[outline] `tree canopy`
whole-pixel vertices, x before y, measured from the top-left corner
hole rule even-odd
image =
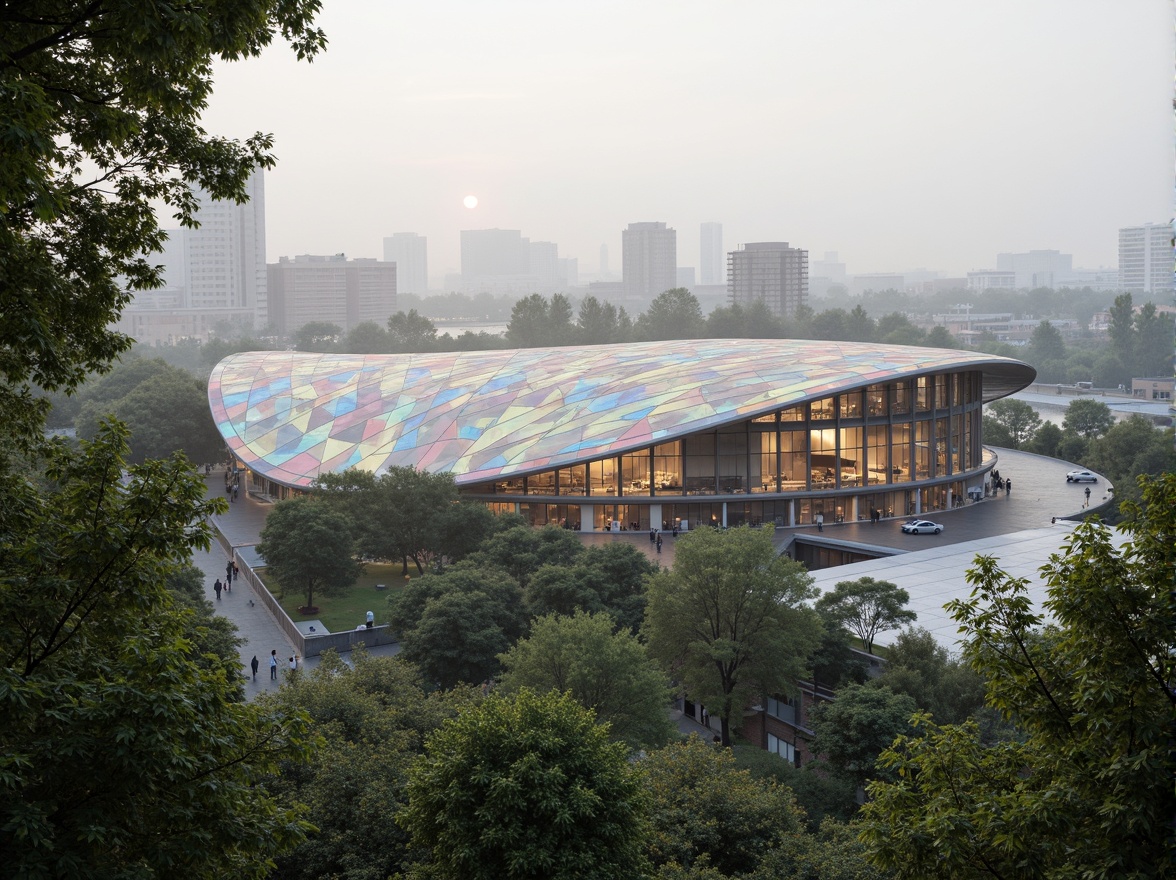
[[[209,546],[208,514],[225,510],[223,499],[204,500],[204,484],[183,458],[128,466],[125,430],[108,426],[74,452],[61,444],[47,447],[44,468],[48,483],[33,485],[27,472],[0,468],[5,505],[0,505],[0,733],[0,849],[11,876],[90,878],[173,875],[179,865],[188,876],[264,878],[276,854],[300,842],[308,829],[300,810],[272,796],[261,783],[283,761],[304,761],[315,743],[300,713],[277,713],[241,701],[238,666],[212,653],[198,654],[204,636],[192,627],[193,618],[170,598],[169,583],[185,590],[184,560],[191,548]]]
[[[648,656],[637,638],[628,631],[614,632],[614,621],[606,614],[591,614],[581,611],[571,616],[547,615],[532,622],[530,633],[499,658],[504,670],[498,685],[505,694],[526,688],[540,692],[551,690],[570,693],[582,706],[593,711],[598,722],[609,726],[610,736],[635,750],[663,747],[675,732],[668,714],[670,691],[668,678]]]
[[[832,592],[820,596],[816,604],[817,609],[848,628],[861,639],[867,653],[872,653],[874,640],[879,632],[894,629],[916,620],[916,613],[904,607],[909,600],[909,592],[888,581],[878,581],[871,577],[863,577],[856,580],[838,582]]]
[[[1048,597],[1039,611],[1031,607],[1024,580],[1005,575],[992,557],[979,557],[969,574],[973,595],[950,605],[965,634],[964,657],[988,682],[986,702],[1019,728],[1022,736],[986,746],[975,723],[940,726],[921,716],[917,735],[903,738],[879,760],[896,775],[870,786],[871,801],[863,809],[872,858],[901,878],[1069,877],[1122,878],[1169,877],[1175,869],[1170,820],[1176,813],[1171,734],[1176,698],[1171,686],[1176,670],[1172,646],[1172,598],[1176,593],[1176,473],[1141,479],[1142,503],[1125,503],[1124,542],[1120,547],[1106,527],[1090,522],[1078,526],[1043,570]]]
[[[627,762],[625,745],[609,741],[606,730],[594,722],[593,714],[566,694],[522,691],[508,697],[495,695],[465,710],[428,738],[425,755],[412,768],[407,790],[408,803],[397,820],[431,856],[418,876],[457,880],[545,877],[555,880],[625,880],[643,875],[647,799],[638,771]]]
[[[217,198],[243,200],[248,177],[258,167],[273,166],[272,138],[258,133],[242,142],[207,134],[199,119],[212,94],[213,62],[256,57],[280,33],[302,58],[311,58],[325,46],[325,36],[313,25],[318,0],[273,0],[184,7],[162,16],[154,5],[134,2],[120,5],[30,0],[0,10],[0,89],[4,94],[5,161],[0,162],[0,251],[5,257],[0,296],[0,393],[7,412],[16,406],[24,413],[18,425],[33,417],[30,383],[51,390],[76,386],[87,372],[104,369],[130,342],[110,327],[134,290],[158,286],[161,275],[148,256],[165,242],[155,211],[161,202],[185,225],[193,225],[197,203],[189,185],[199,184]]]
[[[984,429],[987,437],[990,425],[998,429],[993,434],[1002,433],[1010,448],[1017,449],[1031,438],[1041,424],[1041,418],[1029,403],[1006,398],[987,405],[984,418],[985,424]]]
[[[355,559],[351,520],[308,495],[281,501],[269,512],[256,549],[265,561],[268,572],[285,589],[300,589],[306,593],[306,607],[313,607],[315,591],[328,595],[345,589],[355,582],[361,570],[361,564]]]
[[[811,579],[801,564],[777,555],[770,532],[743,527],[725,530],[704,529],[683,534],[676,547],[674,569],[656,574],[649,581],[644,629],[651,653],[681,680],[692,699],[705,705],[713,716],[721,719],[723,743],[730,744],[730,720],[739,718],[753,697],[794,691],[796,681],[803,676],[806,659],[819,642],[822,627],[816,612],[805,604],[814,594]]]

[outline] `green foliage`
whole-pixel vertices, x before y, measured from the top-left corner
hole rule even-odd
[[[333,651],[322,656],[318,666],[288,680],[275,694],[266,696],[280,711],[306,713],[323,742],[313,763],[285,765],[269,785],[274,794],[309,805],[308,819],[318,831],[278,861],[276,875],[291,880],[315,880],[327,876],[343,880],[384,880],[409,866],[408,836],[395,822],[396,813],[406,805],[405,791],[410,763],[423,751],[425,737],[473,699],[470,690],[424,693],[415,668],[395,658],[375,657],[356,649],[345,664]]]
[[[1004,429],[1009,440],[1009,448],[1017,449],[1032,437],[1042,423],[1041,418],[1030,404],[1023,401],[1005,398],[987,405],[985,419],[986,426],[990,419]]]
[[[608,725],[610,736],[635,750],[662,747],[676,732],[668,714],[670,691],[668,680],[630,631],[614,632],[613,619],[606,614],[593,615],[580,611],[571,616],[548,615],[532,622],[530,634],[499,658],[504,671],[498,686],[507,694],[526,688],[538,692],[553,690],[569,693],[581,705],[594,712],[597,722]]]
[[[393,353],[412,352],[425,352],[435,350],[437,346],[437,330],[433,322],[418,313],[416,309],[410,309],[407,313],[400,311],[390,317],[387,323],[387,339],[388,351]]]
[[[552,692],[540,695],[524,690],[509,697],[494,696],[462,712],[429,737],[425,756],[412,767],[407,793],[408,804],[397,817],[416,846],[426,848],[432,859],[413,876],[458,880],[499,880],[529,877],[582,880],[639,878],[646,872],[642,850],[646,834],[646,796],[638,771],[628,764],[625,746],[609,741],[606,730],[593,722],[592,714],[568,696]]]
[[[910,719],[916,710],[916,703],[911,697],[883,688],[853,684],[839,690],[834,701],[815,705],[810,714],[811,725],[816,735],[810,744],[813,752],[837,775],[861,787],[879,775],[876,758],[900,735],[910,731]]]
[[[803,816],[790,790],[771,779],[753,777],[747,770],[739,769],[730,750],[713,746],[694,736],[649,754],[641,763],[651,800],[650,858],[656,866],[675,865],[688,870],[699,865],[718,871],[718,877],[743,876],[755,870],[768,853],[781,845],[788,835],[801,831]]]
[[[501,570],[462,563],[439,575],[431,574],[414,580],[397,596],[390,600],[390,624],[400,634],[403,657],[418,666],[428,681],[443,687],[450,687],[460,682],[477,683],[498,675],[498,656],[509,649],[526,628],[518,584]]]
[[[572,341],[573,329],[571,322],[572,311],[570,302],[565,295],[557,293],[552,295],[550,303],[541,295],[536,293],[518,301],[513,308],[505,335],[508,344],[514,347],[525,348],[563,345]]]
[[[819,642],[822,627],[815,611],[803,604],[814,595],[810,577],[801,564],[777,555],[770,532],[742,527],[723,531],[710,529],[689,532],[678,539],[674,569],[650,577],[644,628],[651,654],[676,673],[693,700],[706,705],[711,714],[721,719],[723,744],[730,744],[730,721],[741,719],[743,710],[756,695],[794,692],[796,680],[803,675],[806,659]]]
[[[1157,475],[1176,472],[1176,449],[1172,428],[1158,429],[1143,415],[1134,414],[1112,426],[1103,436],[1089,442],[1083,455],[1077,460],[1090,469],[1106,477],[1115,488],[1116,497],[1120,500],[1139,500],[1136,481],[1140,475]]]
[[[578,610],[610,614],[619,627],[637,633],[643,619],[645,603],[645,579],[658,570],[658,566],[630,543],[617,543],[585,548],[572,564],[544,564],[536,571],[527,584],[525,599],[528,615],[535,617],[550,613],[569,615]]]
[[[930,632],[921,628],[910,628],[900,633],[888,650],[883,673],[873,682],[894,692],[911,696],[919,709],[931,713],[940,723],[961,723],[982,709],[984,702],[984,680],[961,659],[951,658]]]
[[[131,432],[130,461],[138,463],[150,458],[165,458],[179,449],[195,462],[218,461],[224,448],[224,441],[216,427],[209,410],[206,384],[185,371],[168,365],[160,359],[146,360],[139,359],[118,367],[100,380],[92,394],[85,388],[80,396],[81,408],[75,424],[78,436],[87,439],[94,437],[101,419],[112,416],[127,424]]]
[[[212,603],[205,598],[203,572],[190,564],[183,564],[167,574],[165,583],[177,608],[187,609],[189,614],[185,622],[186,633],[199,664],[208,670],[221,669],[228,682],[237,684],[238,697],[244,699],[243,678],[240,671],[241,663],[239,649],[244,643],[235,625],[229,618],[216,615]]]
[[[698,338],[704,326],[700,305],[696,297],[687,288],[674,288],[658,295],[636,322],[635,333],[639,340],[693,339]]]
[[[144,4],[100,5],[32,0],[0,12],[0,92],[4,93],[6,147],[0,167],[0,253],[5,255],[0,297],[0,401],[12,420],[8,430],[32,440],[43,411],[29,391],[30,384],[51,391],[76,387],[87,372],[104,369],[131,341],[110,328],[133,291],[160,285],[159,272],[145,255],[162,248],[164,239],[155,212],[160,202],[174,210],[181,222],[191,225],[196,205],[188,183],[199,183],[219,198],[242,198],[252,169],[272,166],[271,137],[258,134],[243,143],[207,134],[198,119],[210,100],[214,60],[230,61],[259,55],[277,32],[294,45],[300,57],[311,57],[325,45],[325,37],[311,24],[318,5],[312,0],[268,0],[187,8],[167,16]]]
[[[231,339],[214,338],[202,344],[200,351],[202,364],[209,370],[225,358],[233,354],[244,352],[272,350],[273,345],[265,341],[247,337],[239,337]]]
[[[577,562],[585,550],[582,542],[574,532],[550,524],[540,529],[521,525],[501,531],[491,536],[471,558],[479,565],[500,569],[510,574],[522,587],[527,588],[531,579],[544,565],[569,566]]]
[[[394,561],[403,559],[407,571],[407,561],[411,558],[420,574],[435,563],[439,568],[446,557],[456,560],[470,554],[492,526],[492,518],[473,511],[469,505],[458,505],[457,489],[452,475],[396,466],[387,469],[377,477],[368,471],[350,469],[342,473],[321,474],[313,486],[314,496],[354,522],[355,548],[364,558]]]
[[[829,818],[823,821],[814,833],[791,835],[784,840],[782,845],[766,854],[758,870],[750,875],[750,880],[856,880],[888,880],[890,873],[871,865],[867,859],[867,848],[858,838],[859,829],[857,823],[846,823]]]
[[[1053,361],[1064,361],[1066,354],[1066,347],[1060,331],[1049,320],[1043,319],[1034,329],[1029,342],[1027,360],[1032,364],[1037,367],[1043,381],[1057,381],[1058,377],[1044,374],[1040,367],[1044,364]]]
[[[1057,457],[1064,437],[1062,429],[1052,422],[1045,421],[1025,446],[1027,451],[1049,457]],[[992,443],[990,438],[984,438]]]
[[[256,549],[265,561],[269,576],[275,577],[283,589],[299,589],[305,591],[307,607],[312,607],[316,590],[328,595],[340,592],[354,583],[361,569],[360,563],[353,557],[352,524],[349,519],[308,495],[284,500],[275,505],[268,515]]]
[[[46,447],[45,484],[34,484],[24,472],[0,467],[5,504],[0,507],[0,737],[0,847],[10,876],[90,878],[173,875],[180,865],[185,876],[264,878],[275,855],[300,842],[308,829],[299,810],[269,793],[261,783],[282,760],[305,761],[313,744],[303,717],[241,702],[238,677],[193,641],[193,613],[176,610],[167,583],[188,595],[193,585],[181,566],[192,548],[209,546],[208,515],[225,510],[222,500],[205,501],[203,483],[184,459],[127,466],[125,430],[108,426],[74,452],[61,445]]]
[[[1115,416],[1106,404],[1092,398],[1076,398],[1067,406],[1063,419],[1063,430],[1077,434],[1089,441],[1106,433],[1115,423]]]
[[[336,351],[343,336],[343,329],[337,325],[326,321],[313,321],[305,324],[292,334],[291,341],[296,351],[304,352],[329,352]]]
[[[863,577],[856,580],[838,582],[832,592],[821,595],[816,604],[817,611],[846,627],[860,638],[867,653],[872,653],[874,640],[879,632],[898,628],[904,624],[914,622],[918,616],[914,612],[904,607],[909,601],[909,593],[888,581],[877,581],[871,577]]]
[[[390,344],[388,332],[374,321],[364,321],[359,323],[348,332],[343,342],[343,350],[352,354],[379,354],[388,353],[390,349]]]
[[[581,302],[576,323],[576,338],[580,344],[592,345],[627,342],[632,331],[631,322],[623,307],[618,308],[611,303],[599,301],[595,296],[589,295]]]
[[[922,717],[919,736],[905,738],[880,760],[895,774],[892,781],[871,785],[864,835],[876,863],[893,870],[898,877],[1041,877],[1138,878],[1171,876],[1174,868],[1170,821],[1176,810],[1172,781],[1171,727],[1176,698],[1171,688],[1176,666],[1172,650],[1173,597],[1176,586],[1176,475],[1169,473],[1141,482],[1142,504],[1126,504],[1126,543],[1118,547],[1110,531],[1092,522],[1080,525],[1042,571],[1049,595],[1040,614],[1031,607],[1024,581],[1001,572],[993,558],[980,556],[968,576],[975,589],[970,599],[952,602],[951,611],[966,633],[965,658],[988,682],[987,703],[1024,729],[1024,739],[984,746],[976,724],[939,726]]]
[[[739,744],[732,748],[738,766],[758,778],[770,779],[790,789],[803,812],[807,831],[815,833],[827,818],[843,821],[850,821],[857,814],[856,787],[852,782],[829,773],[819,761],[800,768],[781,757],[754,745]]]

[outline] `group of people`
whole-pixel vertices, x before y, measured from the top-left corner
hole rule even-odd
[[[270,681],[276,681],[278,677],[279,659],[277,655],[276,649],[271,650],[268,662],[270,673]],[[297,671],[299,658],[296,653],[288,658],[288,666],[291,672]],[[255,682],[260,664],[257,656],[255,654],[250,663],[252,671],[253,679]]]
[[[224,583],[218,577],[212,586],[216,595],[216,599],[220,601],[222,592],[231,593],[233,580],[239,580],[240,574],[240,570],[236,563],[230,560],[226,564],[226,577]]]
[[[225,473],[225,491],[231,503],[236,501],[238,497],[240,474],[230,469]]]
[[[1006,495],[1011,493],[1011,478],[1001,478],[999,470],[993,468],[992,475],[992,479],[993,495],[1000,491],[1004,491]]]
[[[650,532],[650,543],[656,545],[656,551],[659,555],[662,551],[663,541],[660,530],[656,529],[655,527],[651,527]],[[675,536],[676,534],[676,527],[675,529]]]

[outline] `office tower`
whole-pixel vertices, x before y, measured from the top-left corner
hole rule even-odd
[[[325,322],[337,325],[347,332],[363,321],[371,321],[383,326],[396,311],[397,287],[397,268],[394,263],[368,259],[347,259],[343,253],[329,256],[305,255],[280,258],[279,263],[268,265],[268,279],[270,320],[278,333],[291,334],[309,322]]]
[[[1053,250],[1034,250],[1021,253],[1002,253],[997,255],[997,270],[1015,272],[1015,286],[1020,289],[1032,289],[1040,287],[1054,288],[1060,286],[1060,282],[1072,273],[1072,255]]]
[[[1128,227],[1119,229],[1119,288],[1125,291],[1149,294],[1171,294],[1173,290],[1173,261],[1172,228],[1165,224],[1149,223],[1141,226]]]
[[[522,238],[520,230],[482,229],[482,230],[461,230],[461,269],[463,278],[472,279],[482,276],[526,275],[529,268],[529,241]]]
[[[639,222],[630,224],[622,233],[622,256],[624,288],[628,296],[652,299],[667,290],[673,289],[677,285],[676,231],[662,222]]]
[[[428,292],[427,261],[427,240],[425,236],[409,232],[402,232],[383,239],[384,262],[397,263],[397,292],[425,296]]]
[[[755,302],[762,302],[775,316],[792,317],[799,307],[808,303],[808,252],[802,249],[792,248],[785,242],[746,243],[738,250],[729,253],[727,257],[727,273],[728,295],[730,303],[746,307]]]
[[[265,237],[265,203],[263,170],[257,169],[247,183],[248,202],[239,205],[230,200],[215,200],[204,190],[197,191],[199,228],[184,230],[185,305],[192,308],[219,310],[250,318],[259,328],[267,323],[267,279]]]
[[[722,224],[717,222],[703,222],[700,228],[700,284],[709,285],[721,284],[725,279],[726,264],[724,257],[722,237]]]

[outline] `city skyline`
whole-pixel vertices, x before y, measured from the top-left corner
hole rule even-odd
[[[788,240],[814,254],[837,250],[853,274],[925,267],[955,276],[993,266],[995,254],[1053,248],[1073,255],[1076,268],[1116,265],[1119,228],[1166,221],[1172,214],[1171,62],[1173,41],[1171,5],[1039,1],[966,8],[908,0],[885,5],[843,1],[826,4],[752,4],[715,15],[713,7],[691,4],[566,6],[560,29],[533,4],[424,8],[325,6],[321,18],[332,48],[312,65],[298,65],[287,50],[273,48],[254,64],[220,67],[206,126],[214,133],[243,138],[257,130],[274,133],[279,166],[267,175],[269,256],[345,252],[350,256],[379,257],[383,238],[407,230],[428,237],[431,279],[457,270],[462,229],[517,228],[554,243],[591,276],[602,244],[619,255],[621,232],[631,222],[659,221],[679,230],[679,265],[700,267],[698,230],[704,221],[722,222],[725,252],[754,241]]]

